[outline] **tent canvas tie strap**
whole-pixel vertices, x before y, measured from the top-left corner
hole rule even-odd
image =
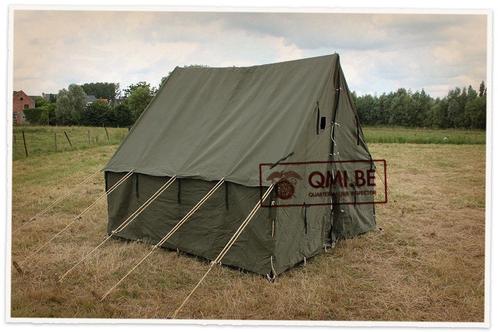
[[[68,270],[59,278],[59,282],[63,281],[64,278],[72,271],[84,261],[88,258],[99,248],[104,244],[115,234],[121,231],[126,227],[133,221],[156,199],[167,189],[171,186],[172,183],[176,180],[176,176],[173,176],[164,184],[136,210],[105,238],[102,242],[89,252]]]

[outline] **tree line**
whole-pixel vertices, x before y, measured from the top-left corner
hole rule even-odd
[[[72,84],[66,89],[61,89],[55,97],[46,99],[41,97],[35,98],[35,109],[24,110],[26,119],[30,124],[53,125],[73,125],[119,127],[129,127],[136,121],[157,92],[157,89],[146,82],[140,82],[132,84],[122,91],[117,83],[99,82],[95,83],[87,83],[80,85]],[[87,97],[93,96],[94,100]]]
[[[366,125],[449,128],[462,128],[485,129],[486,123],[486,88],[483,81],[477,91],[471,86],[460,88],[454,88],[443,98],[433,98],[423,90],[414,92],[404,89],[399,89],[394,92],[384,93],[379,96],[369,94],[358,96],[353,91],[352,96],[358,112],[361,124]],[[26,118],[31,124],[100,126],[115,127],[129,127],[135,122],[159,90],[146,82],[139,82],[131,85],[121,91],[118,83],[97,82],[79,85],[73,84],[69,85],[67,89],[60,90],[56,97],[48,100],[40,97],[35,100],[35,109],[24,110]],[[166,81],[166,77],[162,77],[160,86]],[[88,96],[94,96],[95,100],[88,101]]]
[[[433,98],[423,90],[414,92],[404,89],[399,89],[395,92],[384,93],[379,96],[366,95],[358,96],[353,92],[352,97],[357,109],[360,122],[364,125],[372,125],[418,127],[451,128],[486,129],[486,98],[487,90],[484,82],[481,82],[478,92],[471,86],[451,89],[444,98]]]

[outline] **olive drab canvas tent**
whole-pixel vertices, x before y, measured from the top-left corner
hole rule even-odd
[[[259,163],[266,163],[319,160],[372,160],[365,141],[337,54],[257,66],[217,68],[199,67],[175,68],[129,133],[105,168],[106,186],[111,186],[127,172],[133,171],[134,175],[108,196],[108,232],[114,230],[169,179],[176,176],[176,181],[166,190],[126,228],[116,233],[117,237],[156,244],[221,178],[226,181],[205,203],[162,247],[173,249],[211,260],[215,258],[260,198]],[[375,226],[375,213],[372,204],[351,205],[310,207],[304,214],[302,207],[261,208],[220,263],[265,275],[276,275],[323,251],[326,246],[340,238],[350,237],[372,230]],[[274,194],[269,200],[278,200]]]

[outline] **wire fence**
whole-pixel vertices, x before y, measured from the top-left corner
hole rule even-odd
[[[129,130],[128,128],[85,127],[66,127],[44,126],[15,126],[13,132],[13,160],[27,158],[33,156],[46,154],[87,148],[105,145],[113,145],[121,143],[127,134]]]

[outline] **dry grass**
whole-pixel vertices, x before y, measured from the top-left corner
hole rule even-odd
[[[305,267],[298,267],[282,275],[272,284],[259,276],[222,267],[216,268],[180,314],[180,318],[237,319],[455,321],[484,321],[484,185],[485,145],[454,145],[371,144],[374,157],[387,159],[391,203],[377,206],[379,230],[351,240],[342,241],[332,250],[309,261]],[[60,286],[56,281],[57,277],[82,255],[99,243],[105,234],[105,203],[101,202],[99,207],[34,259],[24,275],[18,275],[13,269],[11,314],[15,317],[95,317],[118,318],[165,318],[176,308],[208,267],[206,262],[164,250],[158,251],[136,271],[102,304],[97,298],[123,275],[131,264],[150,250],[147,245],[116,240],[109,243],[92,259],[78,269]],[[13,218],[14,228],[48,204],[50,198],[60,194],[59,189],[65,189],[106,162],[116,147],[104,146],[82,151],[68,152],[16,161],[13,165]],[[14,237],[12,248],[13,258],[17,261],[50,236],[102,191],[102,179],[84,187],[62,207],[31,225]]]

